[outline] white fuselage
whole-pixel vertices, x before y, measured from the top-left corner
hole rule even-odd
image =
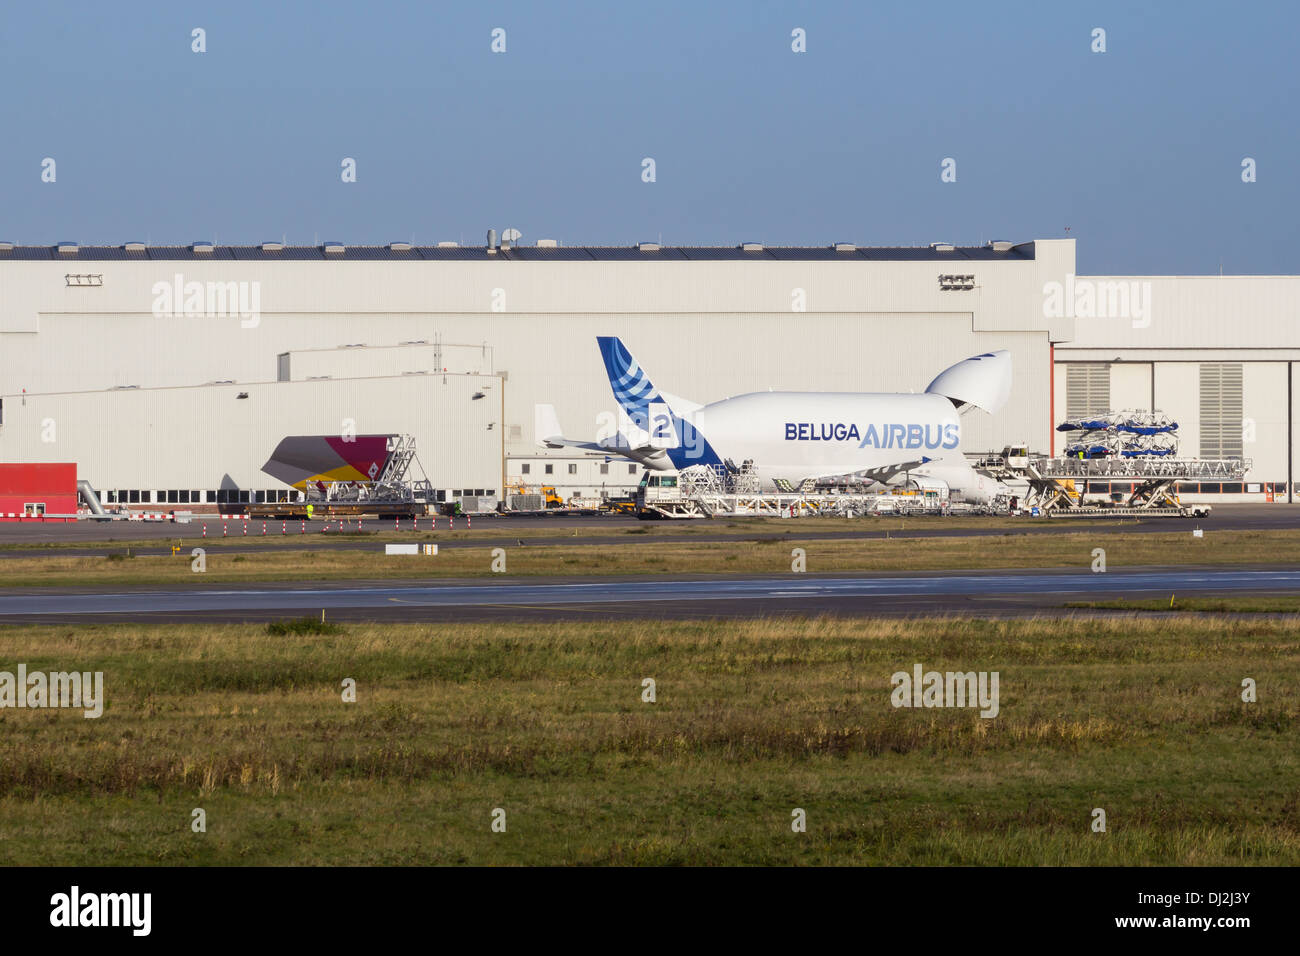
[[[702,407],[686,418],[721,457],[735,461],[752,460],[762,473],[791,480],[828,475],[845,474],[924,459],[960,460],[960,420],[953,403],[939,395],[925,394],[757,392],[731,398]]]
[[[961,420],[951,400],[934,394],[757,392],[726,399],[680,415],[696,432],[687,431],[681,447],[646,460],[648,467],[665,471],[711,460],[711,455],[739,466],[748,462],[766,490],[773,490],[779,481],[797,485],[805,479],[852,475],[907,466],[906,473],[942,479],[961,498],[984,500],[991,496],[994,483],[972,471],[960,451]]]

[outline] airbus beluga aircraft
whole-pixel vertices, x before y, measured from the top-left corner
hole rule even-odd
[[[987,503],[998,491],[997,481],[973,470],[961,453],[961,414],[973,407],[995,414],[1008,400],[1012,375],[1010,352],[1001,350],[976,355],[943,371],[921,394],[758,391],[702,405],[659,390],[618,337],[598,337],[597,342],[620,413],[618,424],[592,442],[564,438],[553,405],[536,405],[536,439],[547,448],[576,447],[631,459],[654,471],[678,471],[693,465],[736,467],[737,463],[750,463],[764,490],[792,490],[807,480],[854,477],[888,484],[900,476],[928,478],[945,483],[953,500]]]

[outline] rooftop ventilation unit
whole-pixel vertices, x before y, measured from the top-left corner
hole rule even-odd
[[[993,240],[988,243],[988,247],[994,251],[999,252],[1008,252],[1014,247],[1014,243],[1009,241],[997,240]]]
[[[410,243],[404,242],[393,242],[388,245],[389,251],[400,252],[405,252],[410,251],[412,247]]]
[[[936,242],[931,244],[930,247],[934,252],[952,252],[956,249],[953,244],[945,242]]]
[[[437,244],[437,248],[459,248],[459,243],[455,241],[439,241]]]
[[[78,251],[78,244],[75,242],[60,242],[57,246],[57,251],[61,254],[75,255]]]
[[[14,246],[13,242],[9,241],[0,241],[0,251],[6,252],[10,252],[13,250]]]
[[[339,255],[345,253],[345,247],[341,242],[327,241],[323,247],[323,251],[327,254]]]
[[[763,244],[758,242],[744,242],[740,247],[742,251],[749,252],[760,252],[764,250]]]
[[[536,244],[537,248],[558,248],[559,244],[557,240],[553,239],[538,239]]]
[[[124,244],[123,247],[124,251],[131,252],[141,253],[146,251],[146,247],[145,243],[132,241]]]
[[[262,252],[275,252],[282,251],[284,247],[283,242],[271,241],[261,243]]]
[[[214,251],[214,247],[213,243],[206,241],[197,241],[191,245],[192,253],[201,254],[209,254]]]
[[[657,252],[661,250],[661,245],[656,242],[642,242],[637,245],[640,252]]]
[[[857,248],[855,244],[844,242],[836,242],[833,247],[836,252],[856,252]]]

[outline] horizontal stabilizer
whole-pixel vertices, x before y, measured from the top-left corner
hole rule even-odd
[[[644,461],[647,456],[662,456],[661,450],[648,445],[632,446],[622,434],[615,434],[610,441],[587,441],[564,438],[555,407],[550,404],[536,404],[535,409],[535,436],[538,446],[552,449],[572,448],[615,455],[637,461]]]
[[[555,447],[563,445],[562,431],[554,404],[535,404],[535,439],[539,445]]]

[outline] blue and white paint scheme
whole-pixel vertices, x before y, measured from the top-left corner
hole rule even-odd
[[[997,482],[972,470],[961,453],[961,413],[975,407],[993,414],[1005,404],[1011,388],[1011,354],[1003,349],[974,356],[944,371],[920,394],[873,393],[755,392],[700,405],[659,390],[619,338],[599,337],[597,341],[619,412],[617,422],[593,442],[564,439],[553,406],[537,405],[536,438],[547,447],[577,447],[633,459],[656,471],[678,471],[690,466],[751,463],[765,490],[796,486],[809,479],[855,476],[887,484],[901,476],[921,476],[944,482],[955,500],[988,501],[997,491]]]

